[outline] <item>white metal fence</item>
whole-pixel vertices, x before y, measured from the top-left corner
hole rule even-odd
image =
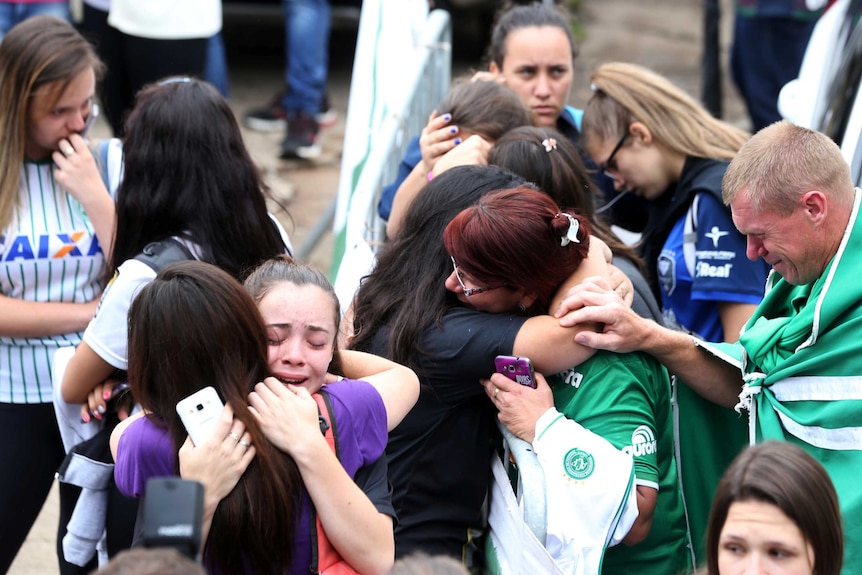
[[[361,278],[373,264],[373,254],[385,238],[385,225],[376,213],[381,187],[394,180],[399,164],[410,138],[420,133],[433,109],[445,96],[451,84],[451,24],[448,12],[437,10],[417,15],[417,4],[427,6],[425,0],[412,3],[401,0],[365,0],[363,6],[352,79],[338,196],[329,216],[334,218],[335,244],[330,274],[345,310]]]

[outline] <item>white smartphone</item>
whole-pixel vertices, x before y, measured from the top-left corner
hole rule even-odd
[[[207,386],[177,403],[176,409],[193,443],[198,446],[210,436],[222,413],[224,405],[215,389],[211,386]]]

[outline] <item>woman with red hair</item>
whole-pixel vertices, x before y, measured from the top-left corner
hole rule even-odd
[[[486,392],[500,411],[500,419],[513,433],[532,444],[559,424],[562,414],[633,457],[637,489],[638,518],[618,546],[606,550],[600,572],[660,574],[689,572],[691,568],[687,531],[674,454],[669,376],[664,368],[649,356],[639,353],[618,354],[600,351],[579,365],[544,380],[538,373],[538,387],[534,390],[495,373],[485,384]],[[576,270],[587,254],[588,237],[586,220],[572,211],[561,210],[549,196],[525,186],[488,194],[454,218],[444,230],[444,243],[456,266],[445,285],[462,302],[478,310],[493,313],[511,313],[526,301],[528,313],[545,314],[556,289]],[[555,494],[565,498],[567,491],[547,491],[549,519],[555,508],[567,502],[554,499]],[[569,468],[567,454],[562,469],[576,480]],[[580,446],[573,435],[570,449]],[[508,297],[510,293],[521,294],[518,301]],[[534,444],[534,450],[540,453],[544,447]],[[556,557],[549,536],[549,551]]]

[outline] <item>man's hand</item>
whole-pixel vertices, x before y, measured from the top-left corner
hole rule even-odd
[[[638,316],[616,292],[593,281],[586,281],[570,289],[554,317],[559,317],[561,326],[568,327],[583,323],[592,323],[603,324],[601,332],[580,331],[575,337],[576,342],[591,348],[608,350],[622,353],[640,350],[650,332],[657,324]]]

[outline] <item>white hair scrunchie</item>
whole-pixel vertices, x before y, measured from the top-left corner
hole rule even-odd
[[[561,246],[566,246],[571,242],[580,243],[578,238],[579,226],[579,221],[571,215],[567,213],[559,213],[554,217],[562,216],[567,218],[569,222],[569,227],[565,235],[561,239]]]

